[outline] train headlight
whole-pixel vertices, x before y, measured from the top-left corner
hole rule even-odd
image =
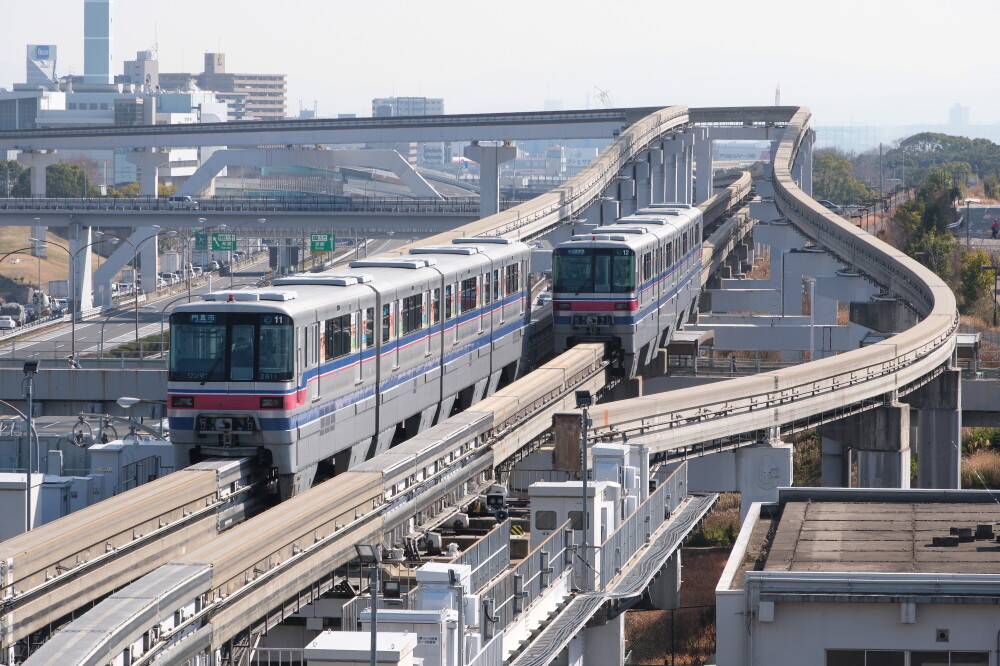
[[[260,397],[260,409],[279,409],[283,408],[283,399],[280,397]]]
[[[617,311],[630,311],[632,308],[631,303],[626,301],[616,302],[614,305],[614,309]]]
[[[184,396],[176,395],[171,397],[171,407],[178,408],[194,408],[194,396]]]

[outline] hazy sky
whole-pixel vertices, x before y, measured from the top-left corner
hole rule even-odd
[[[966,0],[950,3],[927,0],[757,0],[642,0],[531,0],[340,1],[336,0],[116,0],[114,72],[138,52],[159,44],[160,72],[201,72],[204,52],[224,51],[229,71],[287,74],[289,115],[317,104],[321,117],[350,112],[370,116],[370,98],[389,95],[443,97],[447,113],[540,110],[547,100],[559,100],[564,108],[596,108],[595,86],[607,90],[615,107],[684,104],[691,106],[771,105],[779,83],[782,104],[811,106],[815,124],[944,124],[954,102],[971,107],[972,123],[1000,123],[1000,88],[996,38],[1000,4],[995,0]],[[0,88],[24,80],[26,43],[58,45],[58,74],[83,73],[83,0],[4,0],[0,28]]]

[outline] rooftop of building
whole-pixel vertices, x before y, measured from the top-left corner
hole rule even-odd
[[[782,489],[779,504],[765,506],[750,536],[743,569],[771,572],[813,572],[944,574],[1000,574],[1000,546],[995,535],[1000,534],[1000,496],[988,491],[833,489]],[[742,575],[732,580],[736,587],[742,586]]]

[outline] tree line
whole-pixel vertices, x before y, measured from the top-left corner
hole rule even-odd
[[[107,197],[112,198],[127,198],[141,196],[141,187],[137,182],[123,183],[116,187],[107,186],[103,194],[100,187],[93,185],[91,173],[93,166],[88,160],[86,164],[62,163],[51,165],[46,168],[46,196],[56,198]],[[31,196],[31,170],[20,163],[12,160],[0,160],[0,197],[26,198]],[[169,196],[176,191],[176,187],[161,185],[158,189],[158,196]]]

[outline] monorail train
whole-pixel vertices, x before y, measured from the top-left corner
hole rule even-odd
[[[256,456],[277,469],[282,497],[288,497],[309,488],[319,462],[332,462],[339,473],[388,449],[397,436],[412,435],[493,393],[501,382],[515,379],[520,368],[529,317],[529,246],[498,237],[455,239],[452,244],[414,248],[406,256],[353,261],[349,270],[280,278],[263,289],[205,294],[200,302],[179,305],[170,317],[171,347],[168,381],[168,413],[173,444],[186,448],[192,461],[214,456]]]
[[[702,212],[686,203],[654,204],[616,222],[560,243],[553,251],[553,306],[556,354],[580,342],[603,342],[619,358],[619,367],[632,377],[640,366],[650,362],[659,347],[664,346],[696,305],[701,267]]]

